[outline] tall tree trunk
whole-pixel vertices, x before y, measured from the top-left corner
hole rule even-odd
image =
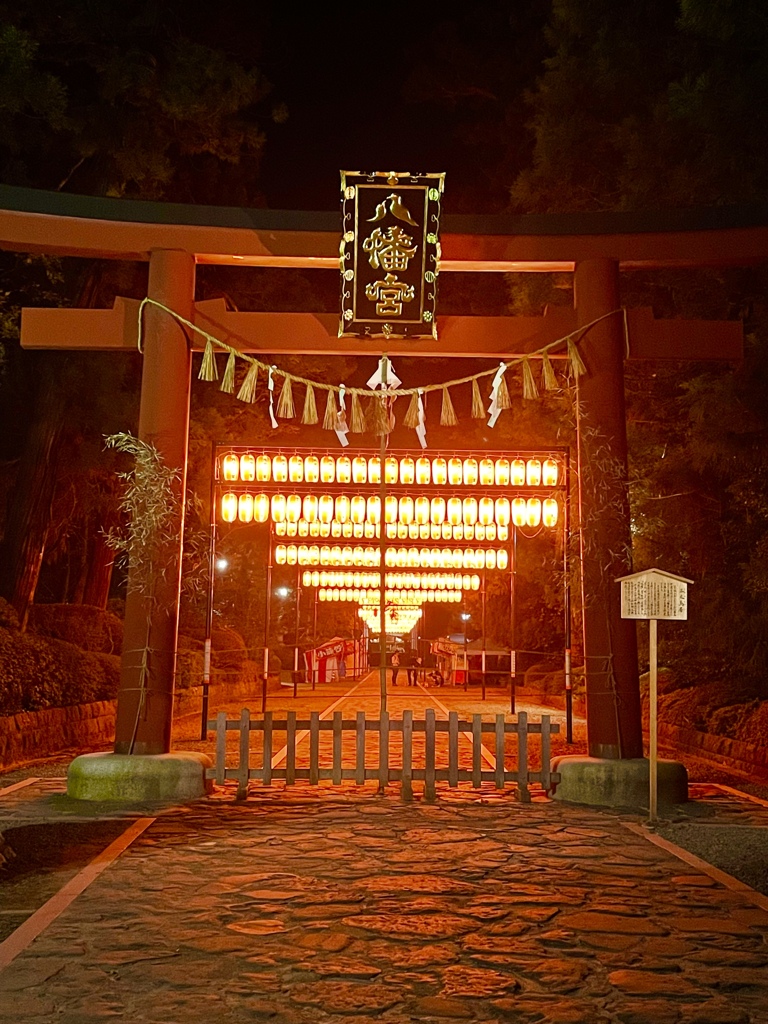
[[[81,603],[105,609],[107,605],[114,563],[114,551],[107,545],[103,534],[97,532],[91,539],[89,547],[88,569]]]
[[[21,625],[25,629],[37,585],[49,527],[56,475],[57,450],[62,430],[65,397],[52,358],[44,357],[41,361],[40,385],[34,418],[26,445],[20,461],[16,485],[11,491],[6,519],[7,527],[0,557],[0,592],[16,609]]]

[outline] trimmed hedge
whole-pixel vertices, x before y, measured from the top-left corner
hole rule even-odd
[[[117,695],[120,673],[120,659],[113,655],[84,651],[70,643],[33,634],[0,628],[0,716],[8,716],[21,712],[114,699]]]
[[[123,625],[120,619],[112,613],[93,606],[61,604],[40,604],[31,606],[28,631],[54,639],[64,640],[88,652],[119,655],[122,649],[123,635]]]

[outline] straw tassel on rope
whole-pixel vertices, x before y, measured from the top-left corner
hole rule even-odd
[[[558,383],[556,375],[550,359],[546,351],[542,356],[542,384],[544,389],[548,391],[558,389]]]
[[[441,426],[456,426],[458,421],[447,386],[443,386],[442,391],[442,404],[440,422]]]
[[[277,409],[277,416],[281,418],[291,419],[295,417],[295,409],[292,392],[292,381],[290,376],[286,374],[284,377],[284,381],[282,386]]]
[[[512,404],[505,375],[502,375],[499,384],[497,396],[497,405],[500,410],[511,409]]]
[[[243,402],[252,403],[255,401],[256,388],[258,377],[258,363],[252,360],[249,360],[251,364],[243,381],[236,397]]]
[[[367,411],[366,425],[369,432],[377,436],[381,436],[389,433],[389,425],[386,407],[386,400],[384,394],[372,394]]]
[[[533,376],[532,370],[528,359],[523,359],[522,364],[523,386],[523,399],[537,399],[539,396],[539,391]]]
[[[471,418],[484,419],[486,415],[478,381],[476,377],[472,382],[472,397]]]
[[[313,425],[317,424],[319,419],[315,400],[314,389],[311,383],[307,383],[304,406],[301,421],[302,425]]]
[[[230,351],[228,357],[220,389],[223,392],[232,394],[234,392],[235,384],[236,360],[236,355],[234,351]]]
[[[218,371],[212,342],[208,340],[205,346],[200,371],[198,375],[198,379],[209,381],[218,380]]]
[[[405,416],[403,422],[405,426],[415,429],[419,424],[419,396],[417,390],[411,396],[410,402]]]
[[[580,354],[577,346],[570,337],[567,341],[567,351],[573,376],[577,378],[586,374],[587,370]]]
[[[355,390],[352,395],[350,422],[350,431],[354,433],[363,433],[365,430],[365,419],[361,405],[359,393]]]
[[[323,429],[328,430],[335,430],[337,425],[337,413],[335,399],[333,390],[329,388],[327,395],[327,399],[323,422]]]

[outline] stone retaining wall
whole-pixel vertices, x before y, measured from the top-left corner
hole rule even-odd
[[[94,703],[22,713],[7,717],[0,717],[0,767],[7,768],[20,763],[56,755],[69,750],[110,747],[114,741],[116,701],[103,701]],[[212,713],[218,703],[255,697],[253,680],[210,686],[210,706]],[[202,704],[202,687],[193,687],[176,692],[174,700],[174,715],[184,715],[199,712]],[[269,692],[280,689],[279,677],[270,677]]]
[[[756,768],[768,771],[768,748],[722,735],[706,733],[692,728],[679,726],[661,720],[658,724],[659,743],[685,753],[702,756],[711,760],[722,759],[740,770],[749,772]],[[516,695],[517,700],[538,704],[564,712],[564,696],[559,694],[541,694],[527,688],[517,688]],[[584,699],[575,698],[573,705],[573,714],[583,718],[587,710]],[[643,727],[647,736],[647,707],[644,707]]]

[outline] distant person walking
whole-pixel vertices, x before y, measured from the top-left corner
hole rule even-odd
[[[396,650],[393,654],[391,659],[392,673],[392,682],[393,686],[397,686],[397,680],[400,664],[400,653]]]
[[[416,686],[416,664],[412,652],[407,652],[405,656],[405,661],[408,685],[411,686]]]

